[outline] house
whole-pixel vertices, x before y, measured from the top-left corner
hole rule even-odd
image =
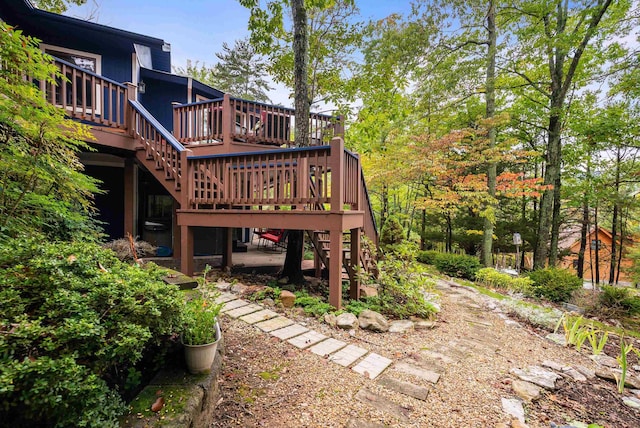
[[[359,158],[344,147],[341,118],[312,113],[309,118],[313,147],[292,147],[294,111],[287,108],[238,99],[190,78],[171,74],[171,45],[163,40],[40,10],[33,7],[29,0],[4,0],[0,5],[0,19],[41,40],[42,50],[52,55],[63,76],[56,84],[37,82],[49,101],[65,110],[69,118],[89,124],[95,140],[90,142],[97,151],[80,155],[87,173],[101,180],[107,193],[96,197],[96,206],[111,238],[132,234],[160,246],[180,261],[181,271],[193,274],[193,256],[199,253],[222,254],[224,266],[231,266],[233,242],[243,228],[305,229],[321,261],[329,270],[330,304],[340,307],[342,268],[349,274],[352,298],[359,296],[358,266],[366,268],[369,263],[361,246],[361,236],[365,235],[377,244],[377,234]],[[343,243],[345,230],[350,245]]]
[[[584,258],[583,277],[585,281],[590,281],[597,277],[596,272],[596,264],[598,262],[599,278],[600,283],[609,283],[612,245],[612,232],[602,227],[595,228],[591,227],[586,239],[587,245],[585,249]],[[580,229],[578,228],[571,233],[566,235],[559,244],[560,250],[568,254],[560,261],[560,267],[576,272],[578,264],[578,255],[580,250],[581,238]],[[627,268],[631,267],[631,261],[624,253],[620,265],[619,282],[630,282],[631,280],[626,272]],[[619,251],[620,236],[616,237],[616,251]],[[625,245],[628,245],[628,238],[625,238]],[[598,261],[596,262],[596,253],[597,251]]]

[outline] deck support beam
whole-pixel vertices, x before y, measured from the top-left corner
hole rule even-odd
[[[233,240],[233,233],[234,229],[230,227],[226,227],[228,228],[224,228],[223,241],[222,267],[231,269],[232,265]]]
[[[342,238],[342,230],[330,230],[330,245],[329,249],[330,253],[329,265],[329,303],[337,309],[341,309],[342,291],[342,249],[343,245]]]
[[[129,158],[126,158],[124,166],[124,232],[125,236],[130,235],[135,238],[135,194],[135,166],[133,160]]]
[[[359,260],[360,254],[361,228],[355,228],[350,230],[350,260],[349,262],[354,275],[350,275],[350,298],[357,301],[360,297],[360,282],[359,267],[360,265]]]
[[[181,256],[180,260],[181,272],[188,276],[192,276],[194,273],[194,240],[193,227],[184,225],[179,227],[181,228],[180,239],[180,244],[181,248],[180,252]]]

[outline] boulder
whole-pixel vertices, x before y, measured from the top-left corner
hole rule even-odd
[[[389,332],[394,333],[404,333],[408,331],[414,330],[415,325],[413,321],[409,320],[397,320],[391,322],[389,326]]]
[[[517,376],[521,379],[550,390],[555,389],[555,381],[562,377],[554,372],[553,372],[538,366],[530,366],[524,369],[520,369],[514,368],[509,371]]]
[[[324,315],[324,322],[333,327],[335,327],[337,322],[337,318],[334,314],[330,313],[328,313]]]
[[[359,325],[358,319],[353,313],[346,312],[337,316],[335,325],[340,328],[347,330],[356,329]]]
[[[524,422],[525,418],[525,414],[524,409],[522,403],[519,399],[501,398],[503,411],[517,420]]]
[[[282,290],[280,296],[280,300],[282,304],[285,308],[289,308],[293,307],[295,303],[296,297],[292,292],[286,290]]]
[[[359,314],[358,320],[360,328],[373,331],[380,332],[385,332],[389,330],[389,324],[386,318],[381,314],[374,311],[368,310],[364,310]]]
[[[373,297],[378,295],[378,293],[377,288],[369,286],[361,286],[360,289],[361,297]]]
[[[234,294],[239,294],[241,295],[245,293],[248,287],[245,285],[241,283],[236,283],[231,286],[231,292],[236,293]]]
[[[524,381],[520,380],[514,380],[512,383],[512,387],[515,394],[519,397],[528,402],[538,399],[540,397],[542,390],[541,388],[529,382]]]

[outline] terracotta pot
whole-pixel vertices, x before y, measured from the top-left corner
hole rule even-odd
[[[184,344],[185,354],[185,358],[187,369],[190,373],[195,374],[209,373],[216,355],[218,344],[221,338],[221,332],[219,322],[216,325],[216,341],[211,343],[200,345],[190,345]]]

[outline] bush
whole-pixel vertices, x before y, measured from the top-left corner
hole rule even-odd
[[[296,298],[295,302],[295,306],[302,307],[304,312],[309,315],[317,317],[321,317],[327,313],[332,312],[335,308],[329,304],[323,301],[323,299],[319,297],[310,296],[306,291],[299,291],[295,292]]]
[[[476,281],[484,285],[491,287],[509,290],[522,293],[529,295],[532,293],[531,287],[534,282],[528,277],[513,277],[507,274],[499,272],[492,268],[482,268],[476,272]]]
[[[584,281],[567,270],[555,268],[546,268],[531,272],[528,277],[533,281],[532,288],[532,292],[535,297],[543,297],[553,302],[566,302],[571,298],[572,292],[581,288]]]
[[[400,221],[394,216],[387,218],[381,230],[380,237],[380,245],[383,251],[392,251],[394,246],[399,244],[402,242],[404,235],[404,231]]]
[[[602,291],[599,296],[599,302],[602,307],[616,311],[620,311],[630,315],[634,315],[640,313],[640,298],[637,296],[633,296],[628,288],[608,286],[603,286]]]
[[[480,269],[481,265],[479,259],[474,256],[445,253],[440,253],[435,258],[434,263],[436,267],[441,273],[454,277],[474,280],[476,272]]]
[[[161,279],[165,273],[154,265],[144,268],[121,263],[113,252],[90,243],[49,243],[42,239],[13,240],[0,244],[0,419],[9,426],[116,426],[118,417],[124,409],[123,402],[115,391],[126,384],[126,376],[144,356],[147,350],[160,354],[157,347],[171,335],[181,323],[184,302],[177,287],[164,284]]]
[[[425,264],[434,265],[436,259],[441,253],[437,251],[433,250],[429,250],[427,251],[420,251],[417,253],[416,260],[420,262]]]

